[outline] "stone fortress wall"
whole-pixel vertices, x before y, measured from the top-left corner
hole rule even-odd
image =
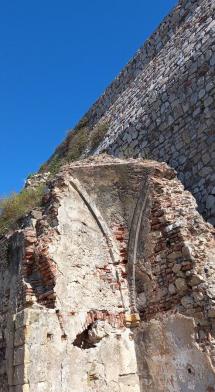
[[[92,127],[100,123],[109,122],[109,131],[95,153],[105,151],[119,157],[140,156],[166,162],[177,170],[180,179],[188,190],[196,197],[200,211],[211,223],[215,225],[215,133],[214,129],[215,111],[214,99],[215,89],[215,22],[214,18],[215,8],[215,0],[181,0],[172,12],[164,20],[155,32],[107,89],[86,115]]]

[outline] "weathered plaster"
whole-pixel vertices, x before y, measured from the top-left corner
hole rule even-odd
[[[1,353],[0,362],[1,392],[94,392],[149,392],[213,391],[215,380],[215,365],[214,244],[214,229],[197,214],[195,201],[176,178],[175,172],[165,164],[139,160],[119,160],[101,156],[66,166],[49,186],[51,191],[45,196],[43,209],[31,213],[24,227],[2,242],[0,286]]]

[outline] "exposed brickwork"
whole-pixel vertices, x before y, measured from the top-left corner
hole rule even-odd
[[[54,291],[57,269],[56,265],[50,257],[49,254],[49,247],[52,241],[57,235],[56,229],[49,224],[57,218],[57,198],[54,192],[50,192],[49,198],[46,197],[44,209],[40,219],[38,219],[35,226],[26,228],[23,232],[22,253],[22,259],[20,275],[20,286],[23,290],[20,290],[19,309],[21,309],[27,305],[36,302],[47,307],[53,308],[55,303],[55,295]]]
[[[124,313],[112,314],[108,312],[100,311],[92,311],[88,313],[87,316],[85,327],[86,327],[95,322],[96,321],[106,321],[111,325],[116,328],[120,328],[124,327],[125,319],[125,315]]]
[[[70,364],[76,364],[76,357],[83,363],[90,380],[82,378],[76,392],[83,386],[86,391],[91,391],[89,382],[94,382],[99,391],[106,382],[105,374],[114,366],[116,370],[114,385],[120,385],[122,375],[126,374],[126,388],[134,381],[135,392],[141,392],[137,374],[149,383],[152,377],[154,384],[159,374],[144,376],[146,368],[141,368],[141,361],[148,359],[142,351],[140,358],[137,350],[145,343],[144,333],[154,333],[154,325],[162,329],[163,337],[171,324],[183,317],[193,339],[189,347],[195,347],[195,353],[202,364],[208,383],[203,379],[199,388],[197,381],[193,384],[198,392],[202,391],[202,385],[208,387],[215,378],[213,370],[207,366],[215,361],[215,352],[214,231],[213,227],[205,222],[196,210],[196,201],[177,179],[175,171],[165,164],[137,159],[122,160],[103,156],[66,166],[49,185],[50,190],[46,195],[41,210],[32,212],[23,227],[10,235],[9,239],[2,239],[0,289],[2,295],[0,299],[0,346],[1,392],[17,392],[17,388],[24,388],[28,392],[37,392],[42,388],[46,392],[53,387],[61,390],[62,385],[73,385],[76,379]],[[193,354],[183,349],[184,360],[188,369]],[[31,357],[39,362],[43,356],[43,366],[33,370]],[[102,357],[102,369],[91,370],[92,363],[99,364]],[[172,378],[178,371],[180,360],[171,371]],[[159,348],[156,356],[166,355],[164,348]],[[177,335],[180,331],[175,328],[176,339],[183,339]],[[154,386],[149,392],[157,392]],[[170,345],[166,337],[165,345]],[[173,357],[177,356],[173,349]],[[120,370],[125,364],[124,371]]]

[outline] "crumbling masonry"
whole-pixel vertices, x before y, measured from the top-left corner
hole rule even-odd
[[[42,206],[34,210],[20,222],[19,228],[0,238],[0,392],[215,392],[215,250],[214,236],[215,214],[215,108],[214,104],[215,82],[215,0],[181,0],[175,8],[85,116],[84,121],[91,132],[108,123],[108,132],[93,151],[85,150],[78,162],[66,165],[49,181],[49,173],[41,173],[28,181],[28,186],[34,186],[34,182],[48,182]],[[57,150],[63,156],[68,143],[63,143]],[[105,151],[110,155],[97,155]],[[91,154],[96,156],[81,159]]]
[[[174,170],[163,164],[139,159],[121,160],[101,156],[66,166],[49,185],[50,191],[45,195],[43,208],[33,211],[23,222],[23,227],[2,240],[0,269],[0,370],[0,392],[102,392],[177,392],[183,391],[210,392],[215,390],[215,278],[214,229],[196,212],[196,202],[177,179]]]

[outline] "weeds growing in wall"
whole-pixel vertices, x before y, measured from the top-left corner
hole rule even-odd
[[[75,129],[76,130],[72,131],[69,137],[69,141],[67,154],[66,159],[69,162],[78,160],[87,148],[89,139],[89,129],[86,125],[81,128]]]
[[[108,123],[102,123],[96,126],[92,129],[89,128],[86,118],[83,118],[74,130],[70,131],[66,139],[59,147],[49,161],[43,164],[40,169],[40,172],[48,171],[53,175],[57,173],[62,165],[79,159],[84,156],[85,153],[96,149],[104,138],[108,130]],[[17,221],[36,207],[41,205],[43,194],[44,196],[45,184],[37,186],[36,188],[27,188],[18,193],[14,193],[7,197],[0,200],[0,236],[4,235],[9,229],[16,229]],[[33,177],[30,174],[28,178]]]
[[[95,150],[103,140],[107,132],[109,127],[108,123],[102,123],[97,125],[92,129],[90,129],[87,118],[85,116],[78,124],[75,128],[70,131],[67,136],[63,143],[59,146],[49,161],[43,164],[40,169],[40,172],[48,171],[52,174],[56,174],[59,170],[61,166],[67,163],[79,160],[86,154],[90,151]]]
[[[97,148],[104,138],[108,130],[109,126],[110,125],[106,122],[105,122],[95,126],[95,127],[92,131],[90,135],[91,149],[93,149],[93,150]]]
[[[13,193],[9,196],[0,200],[0,235],[4,235],[9,229],[15,228],[18,220],[22,217],[28,213],[33,209],[41,205],[43,194],[44,196],[45,186],[40,184],[37,188],[28,188],[23,190],[19,193]]]

